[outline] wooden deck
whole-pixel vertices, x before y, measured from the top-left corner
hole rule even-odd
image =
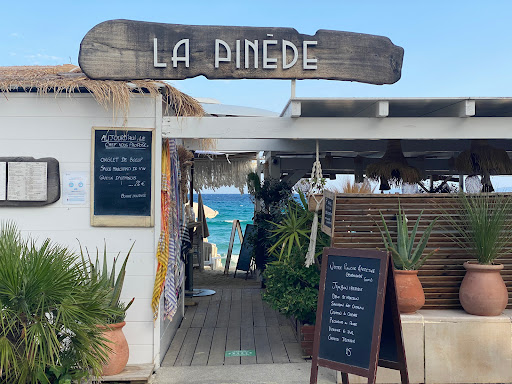
[[[219,365],[232,365],[304,362],[300,345],[297,340],[289,320],[269,307],[261,298],[261,290],[253,284],[247,287],[225,288],[211,287],[218,293],[208,297],[193,297],[198,306],[187,307],[185,316],[164,359],[162,366]],[[225,356],[226,351],[255,351],[255,356]]]

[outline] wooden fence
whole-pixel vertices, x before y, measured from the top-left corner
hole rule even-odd
[[[377,249],[384,249],[381,235],[376,223],[381,226],[379,211],[383,213],[390,231],[396,231],[396,216],[399,201],[408,219],[410,231],[416,221],[419,214],[423,210],[420,226],[416,237],[418,241],[424,230],[432,220],[446,212],[455,216],[457,211],[457,196],[446,194],[388,195],[366,195],[336,194],[336,201],[334,235],[332,239],[332,246],[342,248]],[[425,252],[440,248],[421,268],[418,275],[425,291],[426,300],[425,309],[437,309],[460,308],[458,296],[458,290],[465,273],[463,262],[472,259],[447,234],[450,230],[446,219],[441,217],[436,224],[432,232]],[[511,300],[512,294],[512,245],[507,253],[496,261],[505,265],[502,274],[509,293],[509,304],[507,308],[512,308]]]

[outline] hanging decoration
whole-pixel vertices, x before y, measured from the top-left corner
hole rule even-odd
[[[215,189],[225,186],[233,186],[239,189],[242,194],[247,184],[247,175],[252,172],[255,172],[257,163],[256,160],[231,158],[223,156],[218,157],[196,158],[194,161],[194,189],[197,191],[208,188]]]
[[[318,213],[323,202],[324,197],[317,198],[317,194],[322,193],[325,182],[322,173],[321,163],[319,159],[319,144],[317,139],[316,141],[316,160],[313,164],[311,175],[311,188],[308,195],[308,199],[314,199],[316,204],[314,214],[310,235],[310,242],[306,256],[305,265],[307,267],[311,266],[314,262],[315,256],[316,241],[318,229]]]
[[[181,259],[178,257],[180,253],[180,207],[179,184],[180,180],[178,171],[179,165],[176,144],[174,139],[163,140],[162,152],[161,197],[161,228],[156,257],[158,261],[151,306],[153,311],[153,319],[155,322],[158,318],[160,299],[164,292],[164,317],[171,319],[176,312],[177,306],[177,299],[180,286],[176,284],[176,275],[180,276],[182,265]]]
[[[168,264],[164,288],[164,318],[171,320],[177,311],[179,287],[176,283],[176,277],[179,272],[181,262],[180,253],[181,244],[180,233],[180,215],[181,211],[180,190],[180,166],[178,158],[178,152],[175,139],[169,139],[168,141],[170,160],[170,194],[171,206],[168,225],[169,229],[169,247]]]
[[[381,190],[391,189],[388,184],[398,187],[403,181],[411,184],[415,184],[421,181],[420,171],[416,168],[409,165],[403,153],[401,145],[401,140],[397,139],[391,139],[387,141],[387,146],[385,154],[378,162],[370,164],[366,167],[366,174],[369,179],[381,182]]]
[[[486,139],[471,140],[470,149],[461,152],[455,161],[455,168],[459,171],[470,176],[478,175],[482,176],[481,181],[483,192],[490,192],[494,191],[489,175],[506,174],[512,174],[512,163],[506,150],[491,146]]]
[[[169,140],[164,140],[162,145],[161,186],[161,228],[156,257],[158,261],[155,279],[151,306],[153,311],[153,319],[155,322],[158,318],[159,305],[162,292],[164,287],[168,261],[169,249],[169,226],[168,228],[171,207],[170,188],[171,190],[170,171],[171,166],[170,161]]]

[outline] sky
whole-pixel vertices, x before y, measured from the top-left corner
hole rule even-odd
[[[2,19],[0,23],[0,66],[77,64],[80,43],[85,34],[98,23],[112,19],[126,19],[177,24],[273,27],[293,27],[300,33],[313,35],[318,29],[325,29],[363,33],[386,36],[395,44],[404,48],[402,78],[395,84],[382,86],[338,81],[316,80],[297,80],[296,97],[491,97],[512,96],[512,30],[511,26],[512,0],[450,0],[408,1],[390,0],[276,1],[210,0],[168,1],[139,0],[109,1],[105,0],[69,1],[0,0]],[[190,96],[214,98],[225,104],[248,106],[281,112],[290,97],[291,89],[289,80],[210,80],[200,77],[170,83]]]

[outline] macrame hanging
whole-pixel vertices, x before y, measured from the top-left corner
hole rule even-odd
[[[256,161],[244,159],[230,159],[226,157],[213,158],[195,159],[194,164],[194,189],[198,191],[206,188],[217,189],[224,186],[233,186],[238,188],[242,194],[247,183],[247,175],[252,172],[256,172]]]
[[[316,204],[314,214],[311,230],[309,247],[306,255],[305,266],[308,267],[314,263],[318,225],[318,212],[323,201],[324,197],[319,198],[315,195],[323,191],[323,178],[321,164],[319,157],[319,144],[317,139],[316,141],[316,160],[313,164],[311,175],[311,188],[308,194],[308,199],[314,199]]]

